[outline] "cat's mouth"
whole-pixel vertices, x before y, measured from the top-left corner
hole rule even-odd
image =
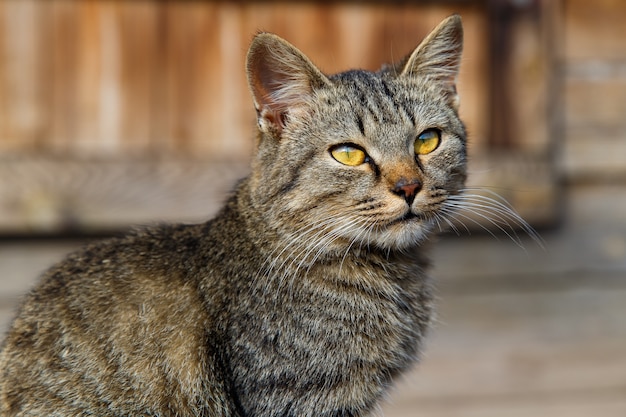
[[[425,214],[421,213],[414,213],[413,211],[409,210],[406,213],[393,221],[392,224],[405,223],[409,223],[415,221],[423,222],[428,220],[428,218]]]

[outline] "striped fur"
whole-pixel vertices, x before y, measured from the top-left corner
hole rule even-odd
[[[249,50],[247,72],[259,120],[258,142],[251,175],[242,181],[218,216],[204,224],[153,227],[86,247],[50,269],[25,299],[0,352],[0,409],[2,416],[329,416],[372,416],[394,380],[415,362],[431,319],[432,305],[427,252],[433,231],[465,184],[465,130],[458,116],[454,83],[461,54],[462,32],[459,16],[445,20],[405,61],[376,73],[356,70],[329,76],[322,74],[299,50],[272,34],[258,34]],[[345,143],[368,154],[363,164],[348,167],[335,160],[330,151]],[[428,155],[414,155],[416,136],[430,128],[441,133],[441,144]],[[406,190],[417,190],[409,200]]]

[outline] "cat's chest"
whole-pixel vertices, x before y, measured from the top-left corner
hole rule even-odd
[[[351,267],[344,264],[342,269],[320,267],[312,268],[305,274],[290,276],[288,281],[268,282],[250,287],[251,292],[240,300],[230,326],[230,362],[237,394],[244,408],[252,415],[259,414],[254,408],[266,398],[282,398],[290,411],[312,407],[322,416],[321,406],[350,409],[355,403],[367,404],[383,393],[393,376],[407,369],[416,358],[424,331],[428,326],[431,308],[428,287],[418,274],[391,279],[369,270],[361,270],[359,265]],[[303,412],[283,415],[309,415]]]
[[[242,326],[239,335],[269,355],[276,354],[280,357],[296,357],[306,360],[324,356],[333,351],[337,357],[356,358],[369,360],[399,353],[409,353],[428,324],[431,307],[431,298],[428,284],[416,269],[398,268],[390,267],[386,269],[361,262],[345,262],[340,265],[316,265],[306,270],[265,278],[266,282],[252,287],[246,299],[239,302],[243,316],[236,327]]]

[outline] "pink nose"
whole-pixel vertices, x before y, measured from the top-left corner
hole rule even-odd
[[[411,205],[415,198],[416,194],[420,191],[422,186],[422,182],[416,179],[411,181],[408,181],[404,179],[400,179],[391,191],[398,195],[404,197],[408,204]]]

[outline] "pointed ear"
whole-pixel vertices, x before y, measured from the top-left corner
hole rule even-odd
[[[449,92],[451,102],[458,104],[458,99],[456,89],[456,81],[459,70],[463,45],[463,29],[460,15],[453,15],[442,21],[400,65],[400,77],[423,76],[428,77],[440,83],[444,90]]]
[[[254,38],[248,52],[246,68],[249,86],[251,90],[259,119],[259,124],[262,129],[273,128],[280,133],[285,125],[287,114],[296,111],[304,105],[314,89],[330,83],[327,77],[311,63],[309,59],[296,48],[278,36],[268,33],[261,33]]]

